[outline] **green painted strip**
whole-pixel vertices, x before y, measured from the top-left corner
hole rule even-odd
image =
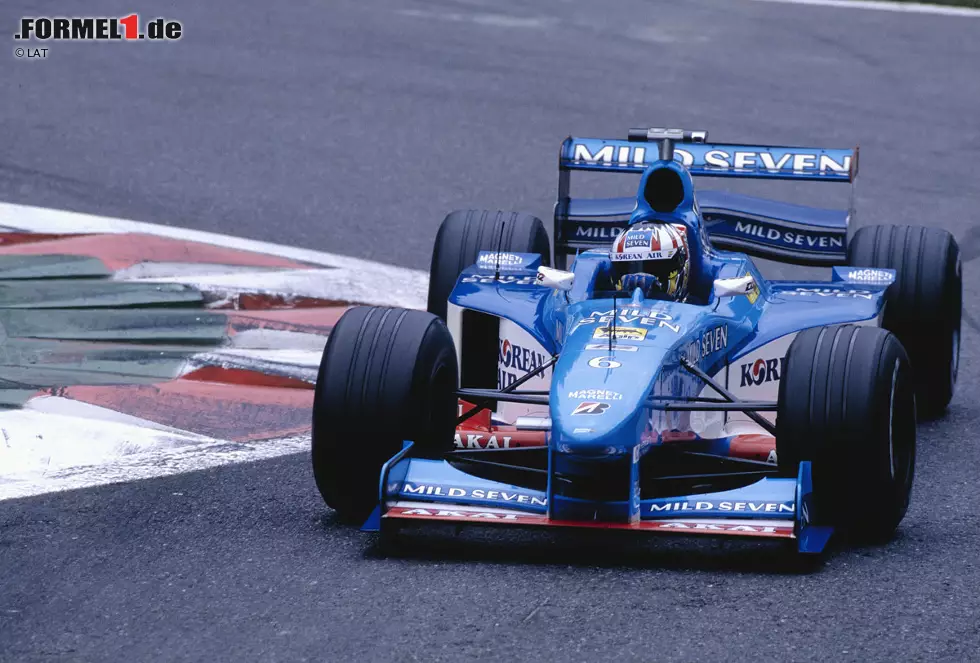
[[[227,318],[221,314],[191,309],[138,309],[115,310],[89,309],[48,309],[38,310],[16,309],[0,309],[0,326],[9,338],[26,338],[136,343],[192,344],[199,346],[215,346],[226,340]]]
[[[73,369],[55,366],[42,368],[19,366],[8,366],[0,364],[0,371],[12,381],[18,382],[20,387],[28,387],[36,390],[81,385],[120,385],[153,384],[169,378],[147,374],[137,375],[130,373],[113,373],[107,364],[102,371],[87,369]],[[6,390],[0,387],[0,394]]]
[[[108,278],[112,273],[98,258],[76,255],[0,255],[0,280],[13,279],[85,278]]]
[[[192,287],[178,284],[134,283],[97,280],[36,280],[28,282],[0,281],[0,308],[112,308],[146,306],[166,306],[199,304],[203,302],[202,294]]]
[[[204,348],[109,345],[61,341],[7,339],[0,347],[0,375],[7,381],[22,387],[28,386],[40,388],[86,384],[134,384],[158,382],[176,378],[188,357]]]
[[[24,406],[29,400],[37,395],[37,390],[29,388],[25,389],[18,385],[13,386],[8,388],[5,384],[0,383],[0,408],[19,408]]]

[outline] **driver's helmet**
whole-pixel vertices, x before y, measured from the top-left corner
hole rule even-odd
[[[687,241],[686,229],[683,225],[660,222],[642,222],[623,230],[614,241],[610,256],[612,263],[612,278],[616,289],[631,295],[638,286],[646,299],[682,301],[687,297],[690,266],[690,258]]]

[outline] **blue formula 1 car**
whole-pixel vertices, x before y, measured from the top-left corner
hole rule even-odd
[[[740,177],[850,183],[857,174],[858,150],[708,144],[705,132],[640,128],[621,140],[567,138],[561,147],[553,245],[539,219],[525,214],[471,210],[451,213],[439,228],[431,265],[428,311],[354,306],[337,323],[326,345],[316,387],[312,445],[313,470],[322,497],[342,518],[375,530],[419,521],[627,529],[666,533],[785,538],[803,553],[820,553],[835,529],[862,538],[887,539],[907,512],[914,473],[917,417],[941,416],[953,394],[958,365],[961,309],[961,263],[955,238],[941,229],[909,226],[865,226],[848,238],[850,212],[818,209],[693,188],[693,177]],[[570,174],[573,170],[639,174],[639,189],[629,198],[579,199],[570,197]],[[772,281],[763,277],[750,256],[832,268],[830,282]]]

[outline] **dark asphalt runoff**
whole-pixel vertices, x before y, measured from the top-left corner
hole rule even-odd
[[[733,0],[571,2],[514,0],[294,0],[290,2],[94,0],[70,9],[94,15],[159,14],[182,21],[185,36],[177,43],[49,43],[46,60],[14,57],[19,17],[63,15],[65,2],[3,0],[0,20],[0,200],[212,230],[425,268],[438,222],[447,211],[462,206],[517,208],[548,218],[555,195],[557,147],[566,134],[622,137],[630,126],[665,125],[708,130],[716,141],[862,147],[857,223],[920,223],[947,227],[962,243],[966,310],[959,390],[945,419],[921,425],[914,503],[895,542],[875,548],[836,547],[821,565],[801,566],[778,546],[680,539],[633,540],[476,531],[417,534],[400,550],[382,549],[368,536],[336,524],[316,493],[306,454],[180,476],[0,503],[0,661],[218,661],[709,660],[960,661],[980,658],[980,358],[976,318],[980,313],[980,120],[980,20]],[[763,189],[792,200],[846,205],[845,187],[775,183]],[[584,181],[586,193],[634,183],[628,179],[613,183]]]

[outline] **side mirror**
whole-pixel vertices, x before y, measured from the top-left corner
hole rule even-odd
[[[726,297],[747,296],[753,304],[757,298],[759,292],[757,283],[752,275],[747,275],[742,277],[725,279],[718,279],[713,282],[713,293],[715,297],[721,298]]]
[[[537,268],[536,284],[558,290],[568,291],[571,290],[574,282],[574,273],[542,266]]]

